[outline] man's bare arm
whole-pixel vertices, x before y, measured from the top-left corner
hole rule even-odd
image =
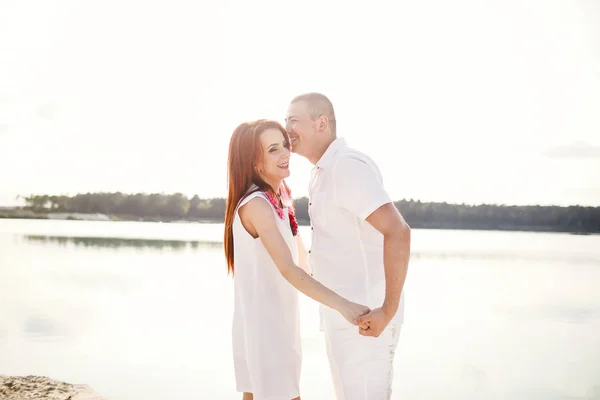
[[[387,203],[379,208],[370,215],[366,220],[369,223],[383,235],[384,239],[384,247],[383,252],[386,286],[386,292],[385,299],[382,308],[387,316],[393,316],[397,311],[401,294],[403,289],[407,274],[410,255],[411,229],[393,203]]]
[[[378,337],[384,330],[397,312],[402,291],[406,279],[410,254],[410,229],[394,205],[390,202],[380,207],[365,219],[384,236],[383,254],[386,285],[385,299],[382,306],[357,319],[360,335]]]

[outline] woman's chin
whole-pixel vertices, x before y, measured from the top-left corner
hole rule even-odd
[[[285,169],[287,170],[282,171],[281,176],[282,179],[284,179],[290,176],[290,172],[289,169]]]

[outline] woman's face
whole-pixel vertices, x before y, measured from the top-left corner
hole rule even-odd
[[[262,158],[256,166],[260,174],[265,181],[270,184],[276,183],[290,176],[289,168],[290,150],[289,142],[282,132],[275,128],[271,128],[264,131],[260,136],[260,141],[262,148]]]

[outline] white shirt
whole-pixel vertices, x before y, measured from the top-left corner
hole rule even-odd
[[[309,187],[309,213],[312,231],[312,243],[309,255],[309,262],[315,278],[326,286],[347,299],[374,308],[382,306],[385,297],[385,275],[383,259],[383,235],[367,222],[366,218],[381,206],[392,201],[384,188],[382,176],[375,162],[366,155],[349,147],[344,139],[338,137],[328,148],[313,169],[312,176]],[[349,323],[338,313],[326,307],[321,307],[321,316],[330,319],[329,326],[348,327]],[[396,316],[403,320],[403,295]]]

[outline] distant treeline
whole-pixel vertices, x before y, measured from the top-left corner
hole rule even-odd
[[[600,233],[600,207],[520,206],[476,205],[437,203],[428,203],[410,200],[401,200],[394,203],[412,228],[510,230],[543,231],[553,231],[583,233]],[[223,222],[225,207],[225,199],[221,198],[202,199],[197,195],[189,198],[180,193],[170,194],[86,193],[73,196],[59,196],[35,195],[24,198],[26,205],[25,209],[38,213],[99,213],[112,216],[116,219],[151,221],[173,221],[178,220]],[[308,224],[308,198],[295,199],[296,213],[300,224]]]

